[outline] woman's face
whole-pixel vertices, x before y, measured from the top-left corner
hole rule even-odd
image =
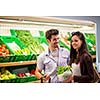
[[[74,35],[71,40],[71,44],[72,46],[76,51],[79,50],[82,44],[82,42],[77,35]]]

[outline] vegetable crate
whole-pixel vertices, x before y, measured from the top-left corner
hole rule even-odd
[[[96,55],[96,35],[93,33],[85,33],[85,36],[88,47],[90,54],[95,55]]]
[[[10,30],[12,35],[12,36],[17,38],[29,49],[32,53],[32,54],[36,55],[41,53],[45,50],[44,49],[41,45],[40,39],[42,38],[38,37],[34,37],[33,34],[36,34],[34,33],[31,34],[31,31],[29,30],[20,30],[12,29]],[[33,60],[33,57],[32,58]]]
[[[37,76],[28,76],[24,77],[19,77],[16,82],[17,83],[23,83],[35,81],[39,80],[35,77]]]
[[[12,78],[12,79],[0,80],[0,83],[16,83],[18,79],[19,78]]]
[[[25,46],[18,38],[5,36],[1,36],[0,38],[7,47],[8,49],[9,47],[9,49],[12,53],[14,56],[14,61],[26,61],[31,59],[32,55],[32,54]]]

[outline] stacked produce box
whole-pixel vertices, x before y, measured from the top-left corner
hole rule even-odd
[[[32,55],[30,51],[29,51],[27,47],[26,48],[18,38],[5,36],[1,36],[0,38],[3,43],[7,46],[13,55],[14,57],[13,61],[25,61],[30,60]]]
[[[89,51],[92,55],[96,55],[96,35],[93,33],[85,33],[85,36],[88,47]]]
[[[44,51],[44,49],[41,45],[41,41],[39,37],[36,37],[34,38],[29,30],[17,30],[11,29],[11,34],[12,32],[13,36],[17,37],[19,40],[20,38],[20,40],[27,48],[29,50],[33,53],[31,54],[38,55]]]
[[[36,58],[26,45],[24,45],[22,41],[17,37],[12,35],[10,37],[10,35],[8,36],[0,36],[0,63],[7,62],[25,61],[31,60],[32,58],[35,59],[36,59]],[[21,83],[33,81],[37,80],[36,76],[34,75],[35,69],[31,69],[34,67],[30,66],[31,70],[28,70],[27,74],[25,71],[25,73],[21,72],[17,74],[15,72],[14,74],[15,67],[11,66],[12,67],[6,67],[9,69],[7,69],[3,67],[0,68],[0,83]],[[16,66],[16,72],[19,72],[17,71],[21,68],[20,66]],[[26,68],[27,68],[27,66],[23,66]],[[11,33],[11,30],[8,31]],[[24,69],[23,70],[24,72]]]
[[[19,68],[17,65],[16,67],[2,68],[0,68],[0,83],[22,83],[34,81],[38,80],[34,74],[35,70],[35,69],[30,70],[30,71],[26,68],[29,68],[27,66],[23,67],[20,67],[20,69]],[[18,74],[18,70],[15,70],[17,69],[21,70],[21,73],[19,70],[19,72]]]

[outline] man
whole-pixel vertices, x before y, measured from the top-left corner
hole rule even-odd
[[[66,66],[68,62],[69,58],[69,53],[66,49],[59,47],[58,42],[59,44],[59,31],[56,29],[51,29],[47,31],[45,35],[46,35],[46,38],[49,45],[48,48],[48,50],[39,55],[38,59],[37,60],[37,65],[36,69],[35,74],[39,80],[40,79],[42,78],[46,81],[49,81],[49,79],[51,83],[56,83],[60,82],[57,75],[57,66]],[[44,77],[41,73],[41,71],[44,70]]]

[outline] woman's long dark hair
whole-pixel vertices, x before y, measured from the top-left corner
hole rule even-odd
[[[78,56],[76,51],[72,46],[72,40],[70,44],[71,45],[70,56],[70,60],[69,65],[71,65],[74,61],[77,65],[78,64],[80,60],[80,56],[85,52],[89,53],[88,52],[87,46],[84,35],[82,35],[84,34],[78,31],[76,32],[72,32],[72,37],[71,38],[76,35],[76,36],[80,37],[79,38],[82,42],[82,44],[79,50],[78,51],[79,55],[78,53]]]

